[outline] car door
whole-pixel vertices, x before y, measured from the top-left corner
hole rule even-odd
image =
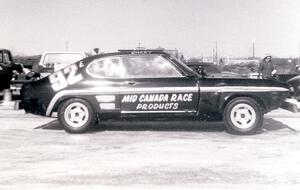
[[[199,91],[197,81],[194,77],[185,76],[173,63],[157,54],[146,54],[144,55],[126,55],[122,56],[123,67],[125,72],[120,89],[120,98],[121,112],[122,116],[146,114],[149,116],[170,116],[174,114],[184,116],[193,116],[196,114],[198,107]]]
[[[103,114],[104,113],[114,113],[119,114],[121,109],[120,106],[120,89],[124,84],[122,67],[121,62],[121,58],[117,54],[113,56],[101,57],[92,61],[87,65],[86,70],[86,81],[82,82],[83,88],[88,89],[91,96],[92,94],[94,99],[93,104],[98,112]]]

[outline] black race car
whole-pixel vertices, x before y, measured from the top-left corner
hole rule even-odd
[[[51,117],[56,111],[60,122],[66,131],[73,133],[82,133],[97,122],[113,118],[123,118],[154,119],[161,118],[199,120],[223,119],[229,132],[240,134],[252,134],[262,127],[264,114],[281,106],[284,101],[289,95],[288,85],[272,80],[266,80],[218,78],[207,78],[196,73],[184,64],[170,55],[158,50],[123,50],[118,52],[93,56],[82,60],[52,74],[45,78],[23,85],[21,92],[23,109],[27,112]]]

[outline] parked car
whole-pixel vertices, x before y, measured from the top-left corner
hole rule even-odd
[[[280,107],[289,94],[288,85],[272,80],[259,80],[242,78],[238,80],[230,78],[210,78],[197,74],[183,63],[170,55],[158,50],[124,50],[119,52],[92,56],[70,65],[42,79],[23,85],[21,92],[22,96],[22,105],[26,112],[51,117],[56,111],[59,121],[66,131],[73,133],[81,133],[86,131],[97,122],[114,118],[156,119],[160,118],[198,120],[223,120],[228,131],[237,134],[254,134],[262,127],[264,114]]]

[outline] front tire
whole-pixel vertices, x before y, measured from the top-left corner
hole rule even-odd
[[[66,101],[59,107],[58,114],[58,118],[63,127],[67,132],[74,133],[83,133],[87,131],[90,127],[94,125],[95,121],[95,118],[93,109],[89,103],[82,99],[74,98]]]
[[[226,127],[228,132],[235,134],[244,135],[248,135],[255,134],[262,127],[263,123],[263,113],[260,106],[259,106],[257,102],[250,98],[246,97],[239,97],[241,98],[236,98],[230,101],[226,106],[224,110],[223,116],[225,124]]]

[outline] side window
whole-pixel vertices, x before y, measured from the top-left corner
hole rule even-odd
[[[10,62],[10,57],[8,53],[3,53],[3,62],[6,63],[10,63],[11,61]]]
[[[163,77],[161,78],[170,77],[180,77],[181,75],[174,67],[171,63],[161,57],[157,55],[137,55],[135,56],[123,56],[123,64],[126,71],[125,76],[126,77],[139,78],[143,77],[144,78],[158,78]]]
[[[108,58],[103,58],[92,61],[87,67],[86,72],[93,77],[98,78],[119,78],[124,77],[124,69],[120,61],[120,58],[118,57],[106,57]]]

